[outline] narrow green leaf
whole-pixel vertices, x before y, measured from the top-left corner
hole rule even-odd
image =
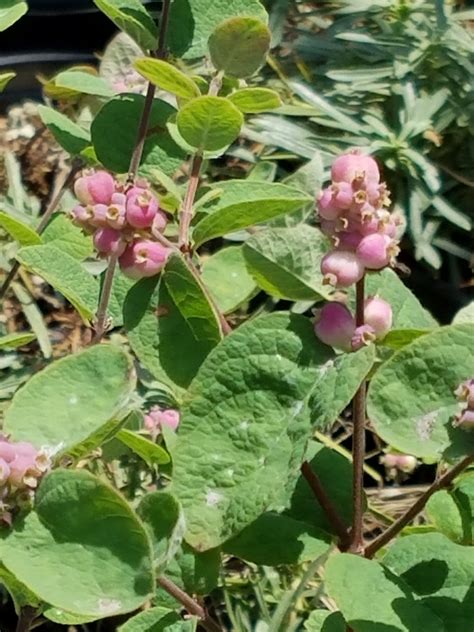
[[[156,464],[164,464],[169,462],[170,458],[167,452],[162,447],[143,436],[137,433],[127,429],[120,429],[115,437],[122,443],[128,447],[151,467]]]
[[[198,150],[203,151],[217,151],[229,145],[238,137],[244,120],[240,111],[227,98],[215,96],[200,96],[186,103],[178,112],[176,119],[178,131],[187,143]]]
[[[90,135],[81,127],[69,119],[68,117],[52,108],[41,105],[38,105],[38,112],[44,123],[52,133],[57,141],[66,151],[72,155],[80,154],[90,143]]]
[[[5,335],[0,337],[0,349],[12,349],[26,345],[35,340],[36,336],[34,333],[22,332],[18,333],[13,333]]]
[[[323,278],[320,268],[321,259],[328,250],[329,244],[328,239],[317,229],[305,224],[290,228],[270,228],[251,236],[244,244],[243,251],[248,270],[259,287],[272,296],[296,301],[329,298],[330,296],[327,286],[323,285]]]
[[[34,511],[16,521],[12,530],[3,533],[0,548],[2,561],[8,570],[46,603],[70,613],[98,619],[135,610],[151,597],[155,585],[151,565],[150,543],[142,525],[127,503],[117,492],[84,470],[71,471],[58,469],[49,474],[42,483],[37,493]]]
[[[78,70],[72,71],[65,71],[56,75],[54,79],[56,86],[73,90],[79,93],[92,95],[107,98],[113,97],[115,93],[104,79],[92,73]]]
[[[134,66],[139,73],[149,81],[163,90],[182,98],[190,99],[201,95],[200,90],[193,80],[181,71],[171,64],[163,60],[150,58],[140,58],[135,61]]]
[[[109,101],[100,109],[93,122],[91,128],[92,141],[98,159],[106,168],[118,173],[123,173],[127,172],[136,141],[137,132],[143,109],[145,97],[135,94],[123,94],[115,97]],[[168,175],[173,174],[185,158],[185,154],[172,139],[166,127],[166,122],[175,111],[172,106],[158,99],[154,99],[151,112],[149,126],[151,131],[145,142],[141,169],[141,173],[146,176],[149,169],[157,167]],[[116,133],[120,128],[120,134]]]
[[[259,113],[275,109],[281,106],[282,103],[278,93],[267,88],[243,88],[232,93],[228,98],[242,113]]]
[[[17,254],[18,261],[32,272],[40,276],[55,289],[62,294],[78,311],[83,319],[88,322],[93,318],[98,301],[99,287],[95,278],[87,272],[77,260],[73,257],[54,246],[46,245],[31,246],[20,249]]]
[[[2,92],[6,87],[11,80],[16,76],[16,72],[6,72],[0,74],[0,92]]]
[[[0,226],[16,241],[22,246],[38,245],[42,243],[42,239],[33,228],[16,218],[0,210]]]
[[[23,313],[38,341],[38,344],[43,355],[47,359],[51,357],[53,352],[48,328],[42,313],[31,294],[21,283],[13,282],[11,286],[14,293],[22,308]]]
[[[135,385],[132,362],[130,357],[118,348],[102,344],[54,362],[31,378],[14,396],[11,404],[5,414],[4,428],[16,441],[29,441],[39,448],[45,446],[65,453],[87,439],[106,424],[110,420],[124,415]]]
[[[11,26],[27,12],[28,8],[27,2],[20,0],[3,0],[3,1],[0,7],[0,32],[4,31]]]
[[[197,246],[209,240],[247,227],[251,225],[262,223],[280,215],[296,210],[311,201],[310,196],[297,189],[280,184],[243,180],[228,180],[214,185],[221,190],[221,195],[204,209],[209,212],[196,226],[193,232],[193,239]]]
[[[474,356],[471,351],[474,338],[474,325],[465,324],[442,327],[417,339],[396,353],[379,368],[370,385],[368,396],[368,415],[376,431],[382,439],[400,451],[431,460],[438,460],[444,455],[451,458],[472,453],[474,449],[474,435],[464,430],[453,427],[453,419],[459,408],[454,391],[461,382],[474,375]]]
[[[148,12],[140,0],[94,0],[94,2],[101,11],[111,19],[118,28],[126,33],[140,45],[144,49],[154,50],[157,46],[158,34],[158,28],[153,18]]]
[[[271,39],[271,34],[265,22],[253,17],[242,17],[236,16],[228,19],[218,25],[211,34],[208,43],[211,60],[216,68],[223,71],[228,75],[239,78],[244,78],[253,75],[264,62],[270,47]]]

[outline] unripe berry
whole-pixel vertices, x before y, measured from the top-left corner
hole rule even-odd
[[[458,427],[464,430],[473,431],[474,429],[474,410],[470,409],[466,409],[457,415],[453,424],[456,427]]]
[[[180,415],[179,411],[172,409],[161,410],[158,406],[154,406],[144,418],[144,426],[151,434],[155,436],[161,433],[163,426],[168,426],[171,430],[176,431],[180,422]]]
[[[332,285],[339,288],[348,287],[361,279],[364,274],[364,266],[359,258],[355,253],[346,251],[332,251],[323,257],[321,264],[321,270],[324,276],[323,283]]]
[[[384,268],[390,263],[393,251],[391,248],[393,241],[390,237],[379,233],[375,233],[364,237],[357,248],[356,252],[362,263],[367,269],[378,270]]]
[[[119,260],[120,267],[125,275],[133,279],[137,279],[154,276],[161,271],[171,251],[159,243],[149,240],[144,239],[142,240],[137,240],[128,246],[120,257]]]
[[[167,223],[167,215],[160,210],[158,210],[153,220],[151,230],[152,234],[158,233],[162,233],[166,227]]]
[[[333,301],[325,304],[323,308],[317,311],[315,315],[316,316],[314,328],[317,336],[322,342],[330,346],[346,351],[351,351],[351,342],[355,327],[355,321],[353,316],[348,308],[344,304]]]
[[[108,226],[115,229],[121,229],[125,226],[126,222],[126,209],[124,204],[113,203],[108,206],[106,214],[106,221]]]
[[[115,254],[119,256],[124,252],[126,245],[121,232],[112,228],[105,227],[97,230],[94,236],[94,245],[98,252],[107,255]]]
[[[381,457],[380,462],[384,464],[388,469],[395,469],[407,474],[412,473],[416,468],[418,464],[416,457],[406,454],[391,453],[387,453]]]
[[[79,177],[74,184],[74,191],[76,196],[81,203],[85,205],[104,204],[109,205],[115,190],[115,182],[113,177],[107,171],[99,171]]]
[[[136,228],[146,228],[151,226],[158,210],[158,202],[155,196],[147,189],[139,187],[134,187],[127,192],[126,213],[127,219],[130,225]]]
[[[351,342],[351,348],[355,351],[361,349],[361,348],[370,344],[374,341],[376,337],[373,329],[369,324],[364,324],[356,328],[353,334]]]
[[[467,403],[467,407],[474,410],[474,378],[462,382],[456,390],[455,394],[458,400]]]
[[[97,228],[102,227],[107,225],[107,221],[108,205],[104,204],[96,204],[93,206],[89,206],[88,210],[90,213],[90,219],[89,221],[91,225]]]
[[[354,180],[364,180],[368,183],[373,183],[378,184],[380,177],[378,166],[374,159],[369,156],[358,153],[347,153],[337,158],[334,162],[331,169],[331,175],[333,182],[340,183],[340,182],[353,183]]]
[[[383,339],[390,330],[392,326],[393,315],[391,305],[382,299],[376,296],[366,298],[364,305],[364,322],[372,328],[377,339]]]
[[[327,187],[326,189],[323,189],[319,198],[318,202],[319,216],[325,220],[335,220],[341,213],[342,209],[336,202],[333,195],[333,191],[331,187]]]
[[[88,207],[80,205],[76,205],[71,212],[71,217],[74,223],[79,226],[86,229],[90,227],[91,223],[92,216],[92,212],[91,207]]]

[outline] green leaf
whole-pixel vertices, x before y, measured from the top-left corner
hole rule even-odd
[[[120,429],[115,437],[122,443],[128,447],[137,455],[146,462],[149,467],[151,467],[156,464],[164,464],[169,462],[170,458],[167,452],[162,447],[143,436],[137,433],[127,429]]]
[[[72,614],[61,609],[48,606],[41,614],[48,620],[61,625],[74,626],[85,624],[96,620],[95,616],[92,617],[88,616]]]
[[[16,76],[16,72],[6,72],[0,74],[0,92],[2,92],[6,87],[11,80]]]
[[[126,33],[140,45],[144,50],[149,49],[153,50],[156,48],[158,39],[158,30],[155,21],[145,8],[140,0],[94,0],[94,2],[101,11],[111,19],[118,28]]]
[[[444,625],[445,631],[471,632],[474,615],[473,583],[474,579],[474,549],[454,544],[441,534],[430,533],[428,534],[407,536],[396,541],[390,548],[384,559],[384,564],[403,579],[418,598],[420,603],[437,615]]]
[[[454,391],[460,383],[474,374],[474,356],[472,352],[472,342],[474,338],[474,325],[454,325],[440,328],[419,338],[396,353],[379,368],[370,385],[368,396],[368,415],[377,433],[382,439],[400,451],[430,460],[438,460],[444,455],[450,458],[473,453],[474,448],[474,435],[452,425],[455,415],[459,410]]]
[[[343,553],[332,557],[328,560],[325,571],[325,585],[327,593],[336,603],[349,627],[355,632],[427,632],[445,632],[442,622],[429,609],[418,603],[406,585],[398,578],[378,563],[352,554]]]
[[[69,119],[68,117],[52,108],[41,105],[38,105],[38,112],[43,122],[51,132],[57,141],[65,151],[73,155],[79,154],[89,145],[91,141],[89,133],[81,127]]]
[[[474,301],[471,302],[459,310],[456,314],[453,320],[453,324],[474,323]]]
[[[209,240],[246,227],[267,221],[284,213],[289,213],[309,203],[312,198],[299,190],[285,185],[248,180],[230,180],[217,183],[214,187],[221,189],[221,195],[204,209],[209,212],[196,226],[193,233],[193,238],[197,246]]]
[[[218,25],[210,36],[208,43],[211,60],[216,68],[223,71],[228,75],[239,78],[245,78],[254,74],[265,61],[271,42],[271,34],[265,22],[253,17],[231,17]]]
[[[145,530],[125,500],[110,487],[84,470],[71,471],[58,469],[45,478],[37,492],[34,511],[16,520],[12,530],[4,533],[0,545],[0,553],[4,565],[15,577],[47,603],[73,614],[102,618],[135,610],[150,598],[153,591],[154,579],[151,567],[151,549]]]
[[[177,57],[193,58],[202,57],[207,53],[208,40],[212,32],[222,21],[235,16],[253,16],[267,23],[268,16],[262,4],[257,0],[219,0],[212,2],[208,0],[174,0],[171,9],[168,36],[171,52]]]
[[[432,329],[396,329],[390,331],[379,343],[396,350],[400,349],[409,344],[418,338],[432,331]]]
[[[11,349],[23,346],[28,344],[37,338],[34,333],[24,332],[15,333],[17,332],[9,334],[0,337],[0,349],[5,349],[3,348]]]
[[[429,500],[426,506],[426,513],[437,529],[446,536],[457,543],[472,546],[474,545],[474,472],[468,472],[457,479],[453,488],[449,490],[441,490],[435,493]]]
[[[272,566],[299,564],[313,560],[325,554],[331,546],[331,539],[328,534],[306,523],[295,520],[291,517],[273,512],[268,512],[258,518],[235,537],[224,544],[225,552],[245,560],[259,565]]]
[[[32,377],[28,381],[15,395],[5,414],[4,429],[17,441],[29,441],[39,448],[43,446],[65,452],[89,438],[111,419],[122,416],[129,402],[135,383],[131,358],[119,348],[102,344],[56,361]]]
[[[282,103],[278,93],[267,88],[243,88],[232,93],[228,98],[242,113],[259,113],[275,109],[281,106]]]
[[[150,58],[140,58],[135,61],[134,66],[139,73],[149,81],[163,90],[182,98],[189,99],[200,96],[200,90],[194,81],[181,71],[171,64],[163,60]]]
[[[202,279],[216,302],[217,306],[223,314],[227,314],[233,312],[241,305],[246,302],[255,294],[257,289],[255,283],[247,271],[241,246],[230,246],[222,249],[202,261]]]
[[[96,75],[89,72],[78,70],[66,71],[60,73],[55,76],[54,81],[56,86],[73,90],[79,93],[97,96],[107,98],[113,97],[115,93],[104,79]]]
[[[224,339],[208,356],[191,385],[181,411],[182,419],[175,446],[172,450],[173,474],[171,490],[182,504],[187,526],[186,541],[199,551],[214,548],[236,534],[266,511],[285,502],[298,474],[310,426],[307,404],[321,366],[333,354],[315,339],[310,321],[306,318],[285,313],[277,313],[249,321]]]
[[[347,458],[315,441],[311,441],[306,452],[305,458],[309,463],[313,471],[319,478],[323,487],[330,498],[343,522],[349,527],[352,521],[352,465]],[[313,526],[321,530],[332,533],[333,529],[322,507],[316,502],[313,494],[304,476],[300,475],[290,500],[290,505],[286,512],[289,517],[302,523]]]
[[[94,316],[98,302],[99,288],[97,281],[92,275],[88,273],[76,259],[53,245],[46,245],[31,246],[20,249],[16,256],[19,262],[32,272],[40,276],[56,290],[62,294],[78,311],[85,322],[89,322]]]
[[[317,229],[305,224],[290,228],[270,228],[253,235],[246,241],[243,247],[243,251],[248,270],[259,287],[272,296],[296,301],[301,300],[315,300],[323,298],[328,299],[330,295],[327,286],[323,285],[323,278],[320,268],[321,259],[328,250],[329,246],[328,239]]]
[[[321,368],[317,381],[315,393],[310,402],[311,414],[315,428],[324,428],[334,423],[339,415],[350,403],[361,383],[368,375],[374,364],[376,356],[374,345],[370,345],[352,353],[343,353],[329,359]]]
[[[207,95],[195,98],[185,104],[178,112],[176,119],[177,128],[184,140],[191,146],[201,151],[217,151],[229,145],[238,137],[244,120],[240,112],[227,98]]]
[[[217,342],[210,336],[212,325],[204,320],[194,319],[192,324],[170,295],[163,274],[161,280],[154,278],[142,280],[135,284],[129,292],[124,303],[124,324],[127,331],[131,347],[145,367],[159,380],[171,386],[187,388],[205,358]],[[199,299],[199,289],[191,282],[188,289],[195,294],[191,309],[197,308],[196,313],[206,314],[208,308]],[[180,301],[186,301],[184,292]],[[188,284],[181,284],[184,290]]]
[[[173,254],[168,258],[165,268],[163,278],[168,291],[174,303],[193,334],[196,340],[208,341],[213,347],[221,340],[222,336],[219,320],[213,308],[210,304],[204,292],[202,283],[197,275],[188,266],[180,255]]]
[[[392,330],[405,329],[423,329],[436,327],[437,323],[428,311],[423,307],[415,296],[404,284],[392,270],[387,268],[382,271],[368,274],[366,278],[366,295],[371,296],[377,295],[391,304],[393,315],[393,325]],[[355,305],[355,291],[350,293],[352,304]]]
[[[4,31],[11,26],[27,12],[28,8],[27,2],[19,0],[3,0],[0,7],[0,32]]]
[[[340,612],[331,612],[327,610],[313,610],[304,625],[307,632],[346,632],[346,627],[345,622]]]
[[[166,569],[166,576],[170,578],[174,583],[190,594],[207,595],[218,586],[219,574],[221,567],[221,553],[219,547],[202,552],[196,551],[187,544],[183,542],[173,559],[170,560]]]
[[[54,215],[42,234],[43,243],[53,246],[57,248],[78,260],[82,260],[92,254],[94,250],[91,236],[84,234],[81,229],[73,224],[69,217],[62,213],[58,213]]]
[[[115,97],[103,105],[92,122],[91,131],[92,140],[98,159],[106,168],[118,173],[123,173],[127,172],[135,144],[139,125],[145,101],[145,96],[134,94],[123,94]],[[185,154],[172,139],[166,127],[166,122],[175,111],[172,106],[158,99],[154,98],[150,118],[150,132],[145,142],[140,174],[147,176],[147,170],[157,167],[168,175],[172,175],[184,160]],[[120,128],[120,134],[116,133]]]
[[[9,571],[2,565],[0,563],[0,584],[4,586],[10,595],[14,604],[16,614],[19,615],[23,607],[27,606],[40,607],[41,603],[37,596],[32,592],[23,584]]]
[[[135,616],[117,629],[117,632],[194,632],[197,624],[197,619],[193,617],[183,620],[181,616],[175,612],[166,608],[156,607],[144,611]]]
[[[33,228],[16,218],[0,210],[0,226],[16,241],[22,246],[38,245],[42,243],[42,239]]]

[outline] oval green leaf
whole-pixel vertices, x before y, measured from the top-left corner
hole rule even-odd
[[[146,462],[149,467],[153,466],[155,464],[165,464],[169,462],[170,458],[167,452],[162,447],[143,436],[137,433],[127,429],[120,429],[115,437],[122,443],[128,447],[138,456]]]
[[[5,335],[0,337],[0,349],[12,349],[26,345],[35,340],[36,336],[34,333],[22,332],[18,333],[13,333]]]
[[[259,113],[275,109],[283,105],[277,92],[267,88],[245,88],[233,92],[228,98],[242,113]]]
[[[208,45],[212,62],[216,68],[233,77],[242,78],[248,77],[255,73],[264,62],[270,47],[271,39],[271,34],[266,24],[257,18],[249,17],[233,17],[224,21],[214,30],[209,39]]]
[[[129,35],[133,39],[144,49],[154,50],[156,48],[158,39],[158,28],[153,18],[140,0],[93,0],[99,9],[112,20],[117,27]]]
[[[140,58],[135,61],[134,66],[139,73],[149,81],[163,90],[182,98],[189,99],[200,96],[200,90],[194,81],[181,71],[171,64],[163,60],[150,58]]]
[[[2,92],[6,87],[11,80],[16,76],[16,72],[7,72],[5,73],[1,73],[0,76],[0,92]]]
[[[27,2],[20,0],[3,0],[3,1],[0,7],[0,33],[11,26],[27,12],[28,8]]]
[[[188,102],[179,110],[176,120],[178,131],[186,142],[193,147],[201,151],[217,151],[229,145],[238,137],[244,119],[240,111],[226,98],[214,96],[200,96]]]
[[[38,245],[42,243],[42,239],[35,230],[28,225],[14,217],[4,212],[0,211],[0,226],[16,241],[22,246]]]
[[[72,121],[65,115],[47,106],[38,105],[38,112],[43,122],[52,133],[57,141],[66,151],[72,155],[80,154],[90,143],[90,136],[88,132]]]
[[[45,478],[37,493],[34,511],[16,521],[12,530],[4,533],[0,545],[0,554],[5,567],[29,589],[50,605],[73,614],[99,619],[137,609],[153,594],[154,582],[150,542],[142,525],[125,500],[113,489],[84,470],[59,470],[54,471]]]

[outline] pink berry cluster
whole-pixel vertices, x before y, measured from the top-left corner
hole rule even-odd
[[[90,170],[83,173],[75,182],[74,189],[76,196],[80,203],[72,211],[72,220],[86,232],[93,235],[95,249],[103,256],[118,255],[121,271],[132,279],[155,276],[163,267],[170,253],[170,249],[162,245],[156,237],[163,232],[167,222],[166,214],[160,210],[158,201],[145,180],[134,186],[123,185],[107,172],[102,170],[98,171]]]
[[[398,478],[400,473],[405,474],[410,474],[414,472],[418,464],[416,457],[411,455],[388,451],[380,459],[380,461],[386,468],[388,478],[393,479]]]
[[[41,477],[51,468],[51,462],[49,456],[45,451],[36,449],[32,444],[25,442],[13,442],[4,436],[0,436],[0,520],[6,523],[11,524],[13,510],[29,503]]]
[[[354,151],[340,156],[334,161],[331,171],[332,183],[321,192],[318,203],[321,230],[333,240],[334,248],[322,259],[321,268],[324,278],[324,282],[338,288],[346,288],[360,280],[363,276],[366,270],[379,270],[391,264],[399,251],[396,237],[399,220],[386,209],[390,202],[388,191],[385,183],[380,183],[380,174],[377,164],[373,158]]]
[[[163,425],[169,427],[171,430],[176,431],[180,422],[180,412],[174,409],[162,409],[158,406],[153,406],[145,416],[144,419],[144,427],[154,439],[161,433]]]
[[[383,339],[390,330],[392,325],[392,310],[390,304],[377,296],[366,298],[364,305],[364,325],[356,327],[356,320],[347,306],[340,302],[334,301],[326,303],[323,308],[315,312],[315,333],[322,342],[343,351],[355,351],[374,341]]]
[[[456,416],[453,425],[468,430],[474,430],[474,377],[461,383],[455,391],[456,398],[462,403],[462,409]]]

